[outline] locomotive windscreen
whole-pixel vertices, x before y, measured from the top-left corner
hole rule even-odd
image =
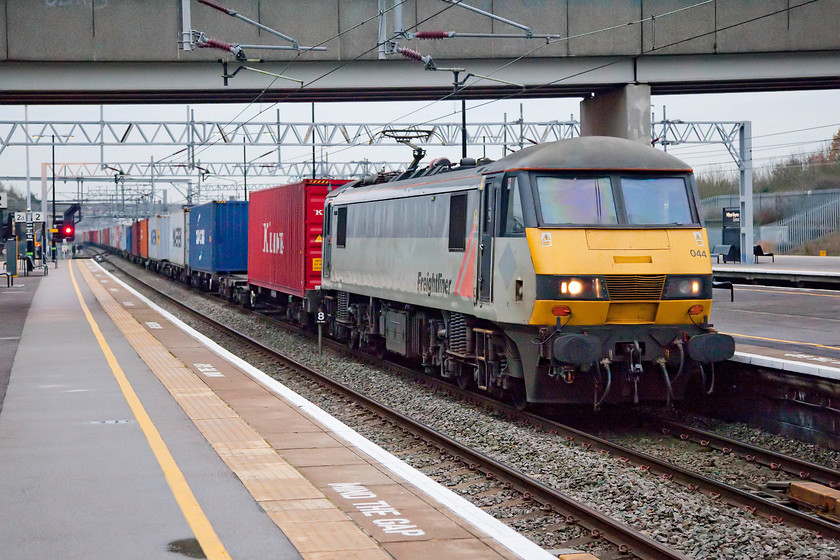
[[[537,176],[537,185],[543,222],[547,224],[595,224],[604,225],[619,223],[609,177],[569,177]]]
[[[685,177],[606,176],[562,176],[540,175],[535,177],[538,205],[542,225],[596,225],[600,226],[621,225],[684,225],[699,223],[693,216],[690,201],[690,192]]]
[[[686,186],[684,179],[668,177],[658,178],[635,178],[621,177],[621,188],[627,211],[627,223],[632,224],[689,224],[693,223]]]

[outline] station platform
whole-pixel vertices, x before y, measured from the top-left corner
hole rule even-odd
[[[8,388],[0,403],[0,555],[4,558],[107,558],[122,559],[225,558],[341,560],[448,558],[493,559],[594,558],[571,550],[552,555],[362,437],[299,396],[190,329],[111,276],[92,260],[62,261],[48,276],[20,279],[13,288],[0,290],[0,376],[7,370]]]
[[[735,337],[736,347],[735,361],[833,381],[840,380],[840,348],[836,334],[840,328],[840,292],[834,291],[840,288],[840,257],[822,257],[778,255],[774,257],[759,257],[759,262],[747,265],[736,263],[719,264],[712,262],[715,281],[728,280],[734,282],[734,292],[731,298],[727,290],[715,290],[711,319],[717,329]]]
[[[772,283],[780,285],[797,286],[827,286],[836,289],[840,288],[840,257],[824,256],[775,255],[771,257],[767,256],[756,257],[756,261],[752,264],[732,263],[715,263],[713,258],[712,266],[713,274],[716,281],[728,281],[748,283]]]

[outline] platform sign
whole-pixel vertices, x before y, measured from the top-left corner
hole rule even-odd
[[[739,207],[730,207],[728,208],[723,208],[723,212],[722,217],[723,227],[740,227],[740,221],[741,213]]]
[[[0,192],[0,209],[4,209],[8,208],[8,194],[5,192]]]
[[[15,222],[27,223],[32,222],[46,222],[45,213],[38,211],[34,211],[32,212],[15,212],[13,218]]]

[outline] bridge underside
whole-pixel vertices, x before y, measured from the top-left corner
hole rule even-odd
[[[720,93],[840,88],[840,51],[805,53],[777,53],[738,55],[689,55],[634,57],[588,57],[525,59],[500,71],[500,60],[482,59],[440,61],[439,66],[469,68],[471,73],[495,77],[517,86],[473,77],[454,95],[452,71],[425,71],[422,67],[402,61],[358,61],[346,67],[326,62],[298,63],[289,71],[284,63],[226,63],[229,76],[242,65],[304,81],[304,85],[244,69],[224,82],[221,62],[184,62],[162,63],[134,62],[0,62],[0,74],[3,80],[0,104],[68,104],[205,103],[264,101],[307,102],[438,100],[448,95],[455,99],[587,97],[613,91],[628,84],[649,84],[652,95],[702,93]]]

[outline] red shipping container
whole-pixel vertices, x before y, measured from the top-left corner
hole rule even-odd
[[[307,179],[300,182],[275,187],[250,193],[249,210],[248,253],[248,280],[250,284],[301,297],[308,291],[320,287],[323,216],[324,202],[328,192],[350,181],[345,180]]]
[[[149,219],[144,219],[139,222],[139,234],[140,232],[138,250],[140,256],[145,257],[149,256],[148,244],[149,238]]]
[[[140,254],[139,248],[140,246],[139,242],[140,238],[140,222],[133,222],[130,227],[131,229],[131,233],[130,254],[137,256]]]

